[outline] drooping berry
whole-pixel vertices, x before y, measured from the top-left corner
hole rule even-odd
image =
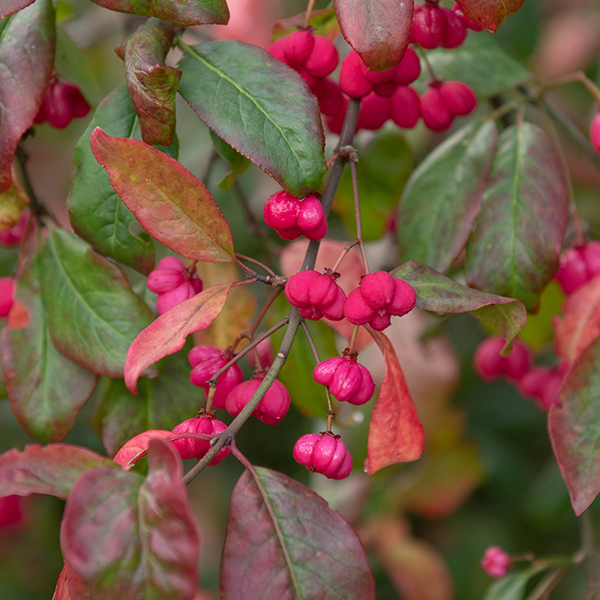
[[[373,92],[363,98],[359,112],[357,126],[357,130],[363,129],[373,131],[380,129],[390,117],[391,109],[390,99],[381,97]]]
[[[590,126],[590,139],[595,150],[600,153],[600,113],[597,113],[593,119]]]
[[[464,19],[453,11],[448,9],[441,9],[444,13],[447,25],[446,34],[442,42],[442,47],[450,49],[455,48],[461,45],[466,38],[467,32],[467,27]]]
[[[309,31],[297,31],[293,32],[284,38],[283,51],[287,64],[293,68],[303,66],[311,55],[315,44],[315,36]]]
[[[343,357],[333,357],[318,364],[313,371],[313,377],[317,383],[328,386],[333,396],[340,401],[345,401],[355,405],[361,405],[371,400],[375,387],[372,377],[368,369],[356,361],[356,353],[345,352]]]
[[[342,91],[352,98],[363,98],[373,91],[373,87],[366,75],[367,69],[358,53],[352,50],[342,62],[339,78],[339,84]]]
[[[419,94],[411,87],[407,86],[399,86],[396,90],[390,101],[391,117],[395,124],[403,128],[409,129],[415,126],[421,114]]]
[[[490,336],[480,343],[473,357],[473,365],[475,370],[484,381],[491,381],[503,375],[514,381],[519,381],[530,372],[532,363],[532,356],[531,352],[527,346],[517,340],[513,341],[513,348],[511,354],[505,357],[499,355],[505,344],[504,339],[498,336]]]
[[[260,342],[256,347],[256,351],[260,361],[260,366],[264,369],[270,367],[274,359],[272,346],[270,337]],[[249,366],[253,369],[257,368],[255,353],[256,352],[252,351],[246,355]]]
[[[193,385],[203,388],[206,394],[210,393],[208,382],[214,374],[226,365],[232,357],[226,352],[210,346],[196,346],[189,352],[188,359],[193,368],[190,375],[190,380]],[[221,375],[217,381],[215,394],[212,402],[212,406],[217,409],[224,409],[227,395],[232,389],[243,381],[243,374],[240,367],[235,363]]]
[[[395,68],[395,82],[401,86],[409,85],[419,78],[421,71],[421,65],[417,53],[410,47],[408,47],[400,63]]]
[[[285,386],[277,380],[275,380],[255,409],[253,414],[259,420],[270,425],[275,425],[281,421],[289,409],[290,405],[290,396]],[[231,390],[227,396],[226,403],[226,408],[229,413],[234,416],[238,415],[251,398],[261,384],[263,377],[256,376],[252,379],[241,383]]]
[[[440,84],[438,89],[443,100],[449,111],[455,116],[462,116],[470,114],[474,110],[477,105],[477,98],[472,88],[464,83],[457,81],[448,81]]]
[[[0,280],[0,317],[7,317],[14,303],[14,279],[11,277],[2,277]]]
[[[159,314],[163,314],[174,307],[202,291],[202,282],[196,274],[190,275],[186,269],[182,261],[175,257],[169,256],[160,260],[156,269],[149,274],[147,282],[148,289],[158,295],[156,302],[156,307]]]
[[[0,231],[0,246],[5,247],[13,247],[21,243],[24,233],[27,221],[29,217],[29,210],[25,209],[21,215],[18,223],[13,227],[7,230]]]
[[[338,51],[331,41],[323,36],[319,35],[314,35],[314,44],[310,55],[303,65],[303,70],[315,77],[323,77],[328,75],[334,71],[339,61]]]
[[[293,455],[296,461],[311,471],[320,473],[331,479],[341,480],[347,477],[352,469],[352,458],[339,436],[328,432],[319,434],[308,434],[301,437],[294,446]]]
[[[455,116],[463,116],[471,113],[477,105],[477,99],[473,90],[466,84],[456,81],[449,81],[445,82],[434,82],[421,98],[421,113],[426,126],[433,131],[444,131],[450,127]]]
[[[173,429],[173,433],[195,433],[207,435],[217,435],[225,431],[227,425],[221,421],[207,415],[202,415],[200,417],[189,419],[179,424]],[[179,452],[182,459],[196,458],[200,460],[207,454],[210,449],[210,441],[191,437],[175,440],[171,443]],[[225,445],[209,463],[209,466],[214,466],[220,462],[230,453],[231,448]]]
[[[412,34],[416,43],[426,49],[433,49],[441,46],[447,34],[447,25],[446,16],[442,9],[436,6],[428,5],[422,5],[415,7],[412,29]]]
[[[346,298],[345,293],[336,283],[337,275],[329,273],[321,274],[312,270],[306,270],[298,273],[289,278],[285,287],[285,294],[291,304],[299,308],[302,317],[312,320],[318,320],[323,317],[336,321],[343,319],[344,315],[343,311]]]
[[[283,190],[272,195],[266,202],[263,213],[266,224],[273,229],[284,239],[293,240],[301,235],[312,240],[322,239],[327,231],[327,221],[320,202],[316,195],[312,194],[301,200]]]
[[[487,574],[494,578],[501,578],[505,576],[511,564],[511,559],[509,554],[497,546],[491,546],[486,549],[484,556],[481,562],[481,566]]]
[[[446,105],[437,87],[432,87],[423,93],[420,100],[421,115],[426,126],[432,131],[441,132],[446,130],[452,125],[453,119],[453,115]]]

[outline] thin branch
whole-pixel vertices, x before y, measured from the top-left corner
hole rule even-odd
[[[433,82],[439,81],[439,77],[435,73],[429,60],[426,53],[422,47],[416,44],[414,46],[423,59]]]
[[[354,202],[355,216],[357,232],[357,239],[362,257],[364,269],[367,274],[370,272],[369,269],[368,262],[365,250],[362,231],[362,225],[359,196],[357,170],[356,161],[351,159],[349,163],[350,165]]]
[[[313,339],[311,334],[305,321],[304,320],[301,322],[301,326],[306,336],[310,346],[317,365],[321,362]]]
[[[336,272],[345,257],[348,253],[352,247],[356,246],[359,242],[360,241],[356,240],[344,247],[338,258],[335,263],[331,270],[334,274]]]
[[[569,83],[578,82],[582,83],[590,92],[595,98],[600,105],[600,91],[593,81],[588,78],[583,71],[579,71],[572,73],[566,74],[552,79],[543,84],[540,88],[543,93],[553,88]]]
[[[235,255],[239,260],[243,260],[261,268],[266,272],[272,277],[276,277],[276,273],[267,266],[261,262],[251,257],[237,253]]]
[[[563,567],[553,570],[545,576],[531,593],[525,600],[540,600],[548,598],[550,594],[569,570],[569,567]]]
[[[310,26],[310,20],[312,11],[314,7],[315,3],[316,0],[309,0],[308,6],[306,11],[304,23],[304,27],[307,28]]]
[[[214,166],[220,157],[214,147],[212,147],[208,158],[203,168],[199,178],[201,182],[202,182],[206,185],[208,179],[211,173]]]

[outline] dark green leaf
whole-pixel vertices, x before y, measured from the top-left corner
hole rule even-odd
[[[499,138],[497,152],[493,162],[489,184],[484,197],[481,213],[472,236],[467,245],[465,275],[468,284],[484,291],[522,300],[529,311],[536,307],[541,293],[556,273],[559,255],[566,229],[568,217],[568,193],[563,167],[551,141],[542,129],[530,123],[522,122],[505,130]]]
[[[497,130],[493,121],[477,121],[467,125],[435,148],[411,175],[401,199],[398,223],[398,241],[402,260],[416,259],[441,272],[446,272],[454,260],[465,247],[481,205],[488,178],[497,140]]]
[[[196,113],[217,135],[275,179],[284,189],[299,197],[321,189],[325,167],[323,151],[324,138],[320,114],[316,100],[298,74],[260,48],[233,40],[206,43],[192,47],[186,46],[184,54],[178,65],[183,73],[179,91]]]
[[[379,240],[384,233],[395,211],[399,197],[412,170],[413,163],[410,150],[403,136],[399,132],[385,131],[373,138],[365,148],[360,150],[357,171],[363,233],[363,240],[368,241]],[[334,204],[334,210],[339,213],[349,231],[354,235],[356,231],[356,224],[352,184],[350,170],[346,168],[338,187]]]
[[[518,333],[526,324],[527,316],[523,303],[517,300],[481,292],[465,286],[414,260],[408,262],[392,271],[391,274],[411,284],[417,293],[417,307],[440,314],[451,314],[469,312],[473,317],[495,326],[506,339],[505,351],[509,349],[512,341]]]
[[[171,23],[150,17],[127,41],[125,56],[126,75],[130,95],[140,122],[143,141],[150,145],[171,145],[175,134],[175,98],[182,72],[172,67],[163,64],[173,41],[176,29]]]
[[[228,162],[230,166],[230,170],[219,184],[219,187],[226,190],[231,187],[239,175],[245,171],[250,161],[235,150],[219,137],[211,130],[210,133],[211,139],[216,151],[224,160]]]
[[[154,252],[150,236],[144,232],[138,234],[136,230],[140,228],[131,212],[121,201],[110,183],[108,174],[96,160],[90,146],[90,134],[98,126],[110,135],[133,138],[141,140],[140,126],[126,86],[122,85],[103,100],[95,111],[94,117],[77,144],[74,156],[74,174],[68,201],[68,205],[71,222],[76,232],[90,243],[99,252],[147,275],[154,267]],[[177,157],[177,143],[162,149],[169,155]]]
[[[16,278],[15,300],[25,311],[27,322],[23,322],[25,315],[20,315],[20,322],[14,328],[11,322],[2,330],[1,341],[2,366],[12,410],[18,420],[28,434],[47,443],[60,441],[71,428],[79,411],[93,392],[96,382],[96,376],[66,358],[56,350],[50,338],[46,317],[46,311],[42,298],[39,280],[38,259],[34,258],[19,271]]]
[[[128,348],[136,337],[153,319],[153,315],[144,302],[132,291],[126,278],[119,268],[93,251],[91,247],[71,233],[64,230],[55,229],[47,237],[41,260],[43,294],[50,334],[56,348],[64,355],[92,372],[112,377],[123,377],[125,361]]]

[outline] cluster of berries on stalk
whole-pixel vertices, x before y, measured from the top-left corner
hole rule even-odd
[[[41,124],[47,121],[50,126],[59,129],[64,129],[70,124],[73,119],[85,117],[90,112],[90,107],[78,87],[66,81],[59,81],[55,76],[51,81],[41,105],[34,119],[34,124]]]
[[[358,120],[357,129],[378,130],[390,119],[401,128],[412,129],[421,117],[427,127],[433,131],[444,131],[450,127],[455,116],[469,115],[477,105],[475,93],[468,85],[457,81],[444,81],[434,76],[422,96],[411,86],[421,75],[421,64],[415,51],[409,46],[401,62],[385,72],[371,72],[353,49],[342,62],[339,77],[339,84],[327,77],[338,66],[338,53],[330,39],[312,33],[312,28],[302,28],[274,42],[269,48],[271,55],[285,63],[300,74],[318,100],[320,109],[331,132],[340,134],[350,98],[362,99]],[[456,4],[453,9],[440,8],[435,1],[429,1],[424,5],[415,6],[410,42],[425,49],[456,48],[465,41],[468,29],[480,31],[479,27],[467,18]]]
[[[147,286],[149,290],[157,294],[156,306],[157,312],[161,315],[183,302],[191,298],[202,291],[203,287],[202,281],[195,273],[191,273],[180,259],[172,256],[168,256],[160,260],[156,269],[149,274],[147,281]]]

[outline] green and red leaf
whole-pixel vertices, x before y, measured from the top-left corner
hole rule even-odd
[[[182,256],[194,260],[209,262],[230,262],[235,260],[231,232],[226,220],[203,183],[175,160],[137,140],[109,136],[97,127],[90,137],[92,150],[97,160],[108,172],[111,184],[126,206],[131,210],[145,230],[163,244]]]
[[[117,464],[122,466],[124,470],[130,470],[134,463],[146,453],[149,447],[150,440],[157,438],[168,440],[174,435],[171,431],[163,430],[149,430],[135,436],[124,444],[114,457],[113,461]]]
[[[457,0],[460,7],[466,16],[481,27],[494,33],[504,20],[520,10],[525,0]]]
[[[19,11],[33,3],[36,0],[5,0],[0,8],[0,19],[3,19]]]

